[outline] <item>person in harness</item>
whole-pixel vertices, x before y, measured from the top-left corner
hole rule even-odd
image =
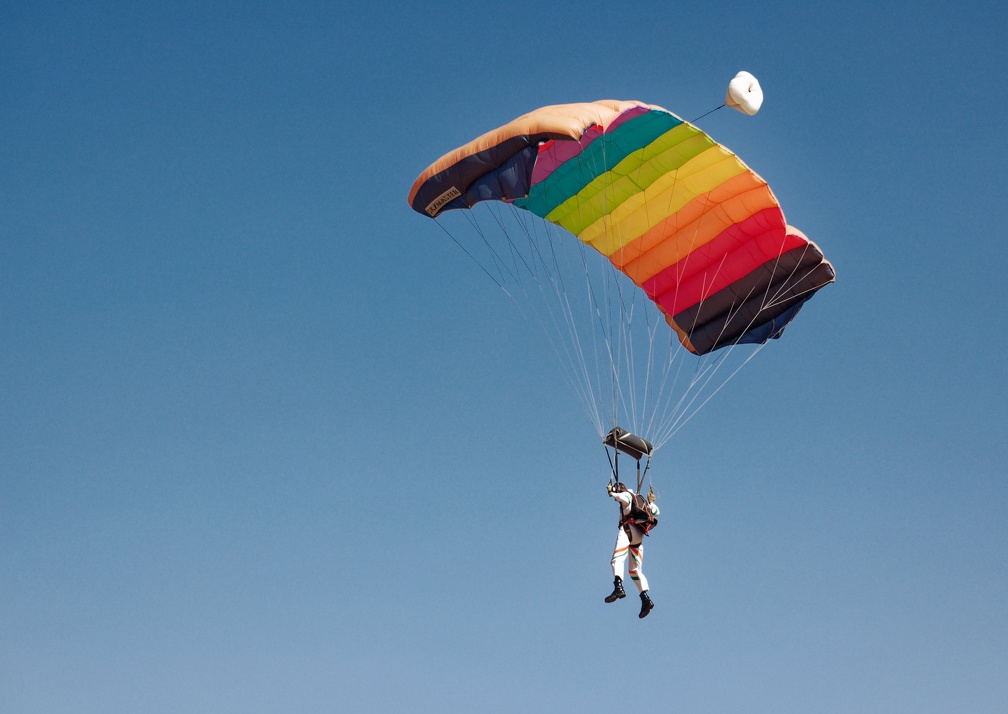
[[[639,618],[645,618],[654,606],[648,594],[648,582],[642,571],[643,551],[643,538],[657,523],[658,509],[651,488],[646,499],[621,482],[613,484],[611,480],[607,488],[609,496],[620,504],[620,517],[618,533],[611,562],[614,579],[614,591],[604,599],[607,604],[625,597],[622,579],[627,556],[630,556],[629,573],[640,595],[641,607]]]

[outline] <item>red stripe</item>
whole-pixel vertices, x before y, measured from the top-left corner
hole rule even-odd
[[[643,288],[667,315],[673,316],[695,305],[747,275],[760,266],[776,258],[785,251],[805,245],[807,241],[797,236],[787,234],[782,212],[777,208],[768,208],[758,212],[745,220],[728,228],[713,240],[699,247],[684,258],[644,283]]]

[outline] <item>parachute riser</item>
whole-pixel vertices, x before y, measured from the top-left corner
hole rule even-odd
[[[648,455],[643,473],[641,472],[639,460],[637,463],[637,488],[636,493],[641,494],[644,480],[649,469],[650,463],[650,455]]]

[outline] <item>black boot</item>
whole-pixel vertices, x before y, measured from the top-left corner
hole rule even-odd
[[[604,599],[606,603],[611,603],[617,600],[625,597],[625,592],[622,584],[622,580],[618,575],[614,579],[614,589],[612,593]]]
[[[654,606],[646,590],[640,594],[641,602],[642,602],[641,609],[639,616],[641,619],[647,616]]]

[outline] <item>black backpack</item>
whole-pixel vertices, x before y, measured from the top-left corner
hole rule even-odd
[[[644,496],[634,493],[632,496],[629,513],[622,519],[620,524],[622,528],[628,524],[632,523],[646,535],[649,535],[649,531],[658,524],[658,519],[650,509],[649,504]]]

